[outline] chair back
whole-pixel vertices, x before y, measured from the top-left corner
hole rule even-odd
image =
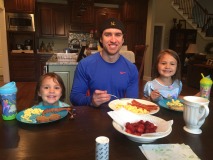
[[[143,75],[144,66],[145,56],[148,45],[135,45],[135,52],[134,50],[135,56],[135,63],[138,69],[139,72],[138,79],[139,77],[139,81]]]

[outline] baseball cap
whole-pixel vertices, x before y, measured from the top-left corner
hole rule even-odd
[[[125,28],[123,23],[119,20],[115,18],[110,18],[105,21],[103,23],[100,28],[100,33],[104,33],[102,32],[106,29],[113,28],[121,30],[124,35],[125,32]]]

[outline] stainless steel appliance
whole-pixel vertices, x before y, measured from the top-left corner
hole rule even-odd
[[[6,13],[7,30],[10,31],[33,31],[33,32],[35,31],[34,18],[34,14],[20,13]]]

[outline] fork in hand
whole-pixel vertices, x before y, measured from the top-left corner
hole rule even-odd
[[[119,99],[118,97],[112,94],[108,94],[111,95],[111,96],[116,98]]]

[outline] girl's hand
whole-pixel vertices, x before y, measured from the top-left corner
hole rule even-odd
[[[93,106],[97,107],[106,102],[110,100],[111,97],[108,93],[107,95],[107,91],[97,90],[95,90],[92,96],[92,102]]]
[[[150,95],[150,97],[153,101],[157,99],[161,96],[158,90],[153,90]]]

